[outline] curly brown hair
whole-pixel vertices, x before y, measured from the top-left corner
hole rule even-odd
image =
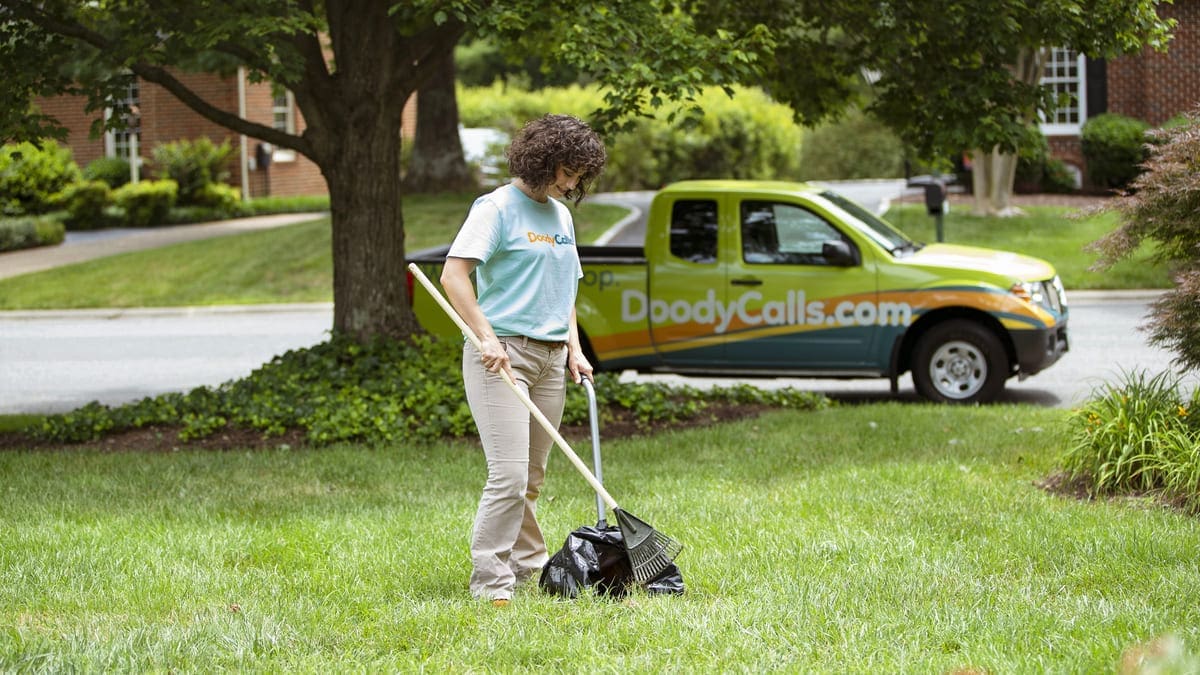
[[[510,174],[520,179],[531,187],[540,189],[551,185],[555,179],[559,165],[580,174],[575,188],[563,196],[578,204],[587,193],[590,183],[599,176],[606,162],[605,148],[597,134],[583,121],[570,115],[548,114],[525,124],[517,133],[506,152]]]

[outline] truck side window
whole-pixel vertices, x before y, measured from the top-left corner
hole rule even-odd
[[[823,244],[828,241],[843,240],[853,248],[852,242],[821,217],[797,205],[760,201],[744,201],[741,205],[741,227],[743,260],[747,263],[809,265],[828,265],[822,253]]]
[[[698,263],[712,263],[717,261],[717,206],[715,200],[679,200],[673,204],[670,231],[670,241],[669,245],[671,254],[681,259]]]

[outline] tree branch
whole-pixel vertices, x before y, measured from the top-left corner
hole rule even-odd
[[[257,138],[275,145],[291,149],[313,159],[313,151],[307,140],[300,136],[280,131],[274,128],[246,120],[231,112],[218,108],[207,102],[163,68],[140,62],[129,65],[133,73],[143,79],[161,86],[194,111],[219,125],[236,132]]]
[[[161,86],[194,111],[212,121],[233,131],[255,137],[276,145],[294,150],[312,159],[312,149],[307,140],[300,136],[283,132],[268,126],[248,121],[235,114],[216,107],[202,98],[165,69],[144,61],[135,61],[131,63],[112,63],[117,66],[126,67],[138,77]],[[78,23],[53,16],[44,12],[27,2],[15,2],[7,5],[16,17],[26,20],[52,33],[83,42],[96,48],[103,54],[115,52],[115,46],[111,39]]]

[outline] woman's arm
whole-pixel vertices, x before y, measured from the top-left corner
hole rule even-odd
[[[580,341],[575,308],[572,307],[569,320],[568,355],[568,368],[575,383],[580,384],[582,376],[592,379],[593,367],[584,355]]]
[[[507,353],[499,341],[478,303],[470,277],[478,262],[472,259],[448,257],[445,262],[440,280],[448,299],[451,304],[479,339],[481,344],[481,362],[490,372],[498,372],[503,369],[513,376]]]

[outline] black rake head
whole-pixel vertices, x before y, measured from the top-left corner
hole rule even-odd
[[[629,558],[634,578],[640,585],[649,582],[669,566],[682,550],[682,544],[666,536],[643,521],[620,509],[614,509]]]

